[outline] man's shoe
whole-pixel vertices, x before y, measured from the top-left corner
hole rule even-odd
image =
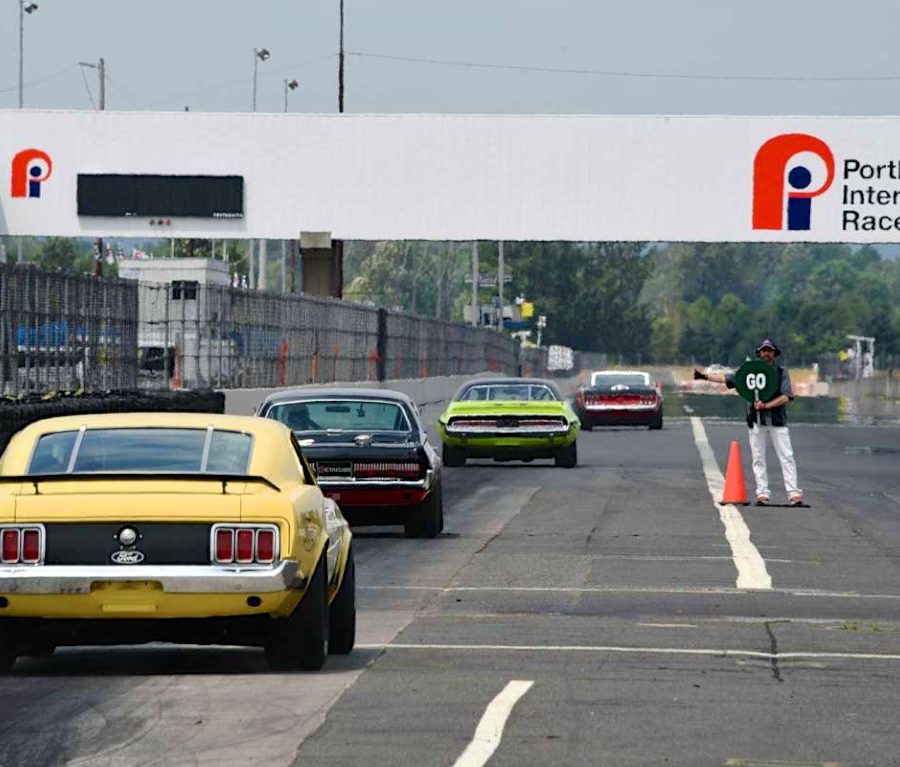
[[[761,495],[757,496],[756,503],[757,506],[763,506],[767,505],[769,501],[769,497]]]
[[[790,496],[789,502],[789,506],[801,506],[803,503],[802,496]]]

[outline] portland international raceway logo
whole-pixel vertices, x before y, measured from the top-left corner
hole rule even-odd
[[[752,226],[754,230],[775,230],[804,231],[810,229],[812,198],[820,195],[827,191],[834,181],[835,169],[834,156],[825,142],[813,136],[805,134],[783,134],[774,137],[765,142],[756,153],[753,170],[753,203]],[[815,155],[825,166],[825,179],[818,187],[810,190],[813,179],[813,171],[806,165],[817,164],[809,155]],[[798,163],[790,164],[797,157]]]
[[[11,194],[13,198],[40,198],[42,184],[52,175],[52,160],[46,152],[38,149],[30,148],[19,152],[12,158],[11,175]]]

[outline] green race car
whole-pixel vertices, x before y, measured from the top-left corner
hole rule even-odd
[[[520,378],[483,378],[468,382],[459,389],[438,421],[438,431],[443,444],[443,463],[448,466],[463,466],[468,458],[492,458],[499,461],[512,460],[530,461],[536,458],[553,458],[557,466],[574,467],[577,463],[577,438],[580,427],[579,419],[554,382],[540,379]]]

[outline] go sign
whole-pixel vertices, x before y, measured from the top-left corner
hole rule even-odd
[[[777,368],[761,360],[753,360],[743,363],[735,374],[735,387],[742,398],[751,403],[758,399],[764,402],[770,400],[778,394],[778,379]]]

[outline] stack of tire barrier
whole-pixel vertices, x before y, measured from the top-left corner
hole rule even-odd
[[[49,395],[35,395],[13,399],[0,399],[0,455],[14,433],[35,421],[56,416],[121,412],[195,412],[224,413],[225,400],[223,392],[207,391],[112,391],[98,393],[56,393]]]

